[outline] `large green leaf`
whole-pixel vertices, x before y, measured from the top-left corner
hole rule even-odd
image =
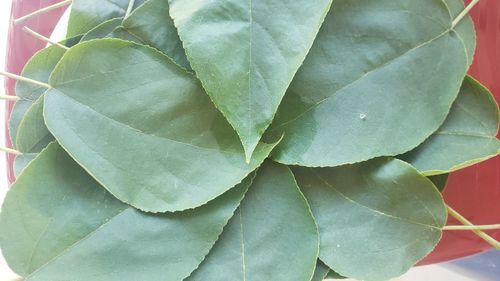
[[[472,78],[468,76],[464,81],[460,92],[444,124],[428,139],[421,145],[412,151],[402,156],[404,160],[410,163],[425,175],[434,175],[448,173],[477,163],[493,157],[500,153],[500,141],[496,138],[499,124],[499,115],[498,106],[494,98],[488,90]]]
[[[71,281],[156,280],[160,275],[162,280],[183,280],[198,266],[215,242],[240,202],[252,178],[206,205],[196,209],[180,213],[170,213],[158,215],[143,213],[117,200],[96,182],[68,156],[58,144],[54,143],[46,148],[25,170],[7,194],[0,217],[0,243],[2,252],[11,268],[30,281],[73,280]]]
[[[319,238],[317,228],[308,205],[303,195],[298,188],[292,174],[288,168],[272,162],[266,162],[259,170],[253,183],[235,215],[225,228],[221,237],[205,260],[187,281],[207,280],[228,281],[262,281],[266,280],[281,281],[310,281],[313,273],[318,255]]]
[[[103,39],[81,43],[69,50],[56,67],[49,82],[54,87],[45,94],[44,114],[47,127],[69,154],[117,198],[142,210],[154,212],[175,211],[197,207],[215,198],[237,184],[261,164],[275,145],[259,144],[251,163],[246,163],[243,149],[234,131],[212,104],[196,78],[175,64],[167,57],[152,48],[116,39]]]
[[[168,0],[149,0],[140,6],[124,19],[122,18],[117,18],[104,22],[87,33],[84,37],[85,40],[109,37],[122,39],[136,42],[153,47],[164,53],[185,69],[191,70],[189,63],[186,56],[172,19],[170,18]]]
[[[19,126],[26,113],[36,100],[47,90],[46,88],[29,83],[19,81],[16,85],[16,95],[21,99],[15,104],[9,119],[9,130],[12,143],[17,144],[17,135]],[[26,64],[21,75],[38,81],[47,83],[51,73],[57,63],[66,51],[57,46],[51,46],[37,52]]]
[[[73,0],[71,8],[71,12],[68,25],[67,37],[72,37],[77,35],[84,34],[98,25],[107,20],[119,17],[123,17],[126,13],[129,4],[134,3],[134,8],[139,6],[146,0]]]
[[[308,166],[335,166],[363,161],[380,156],[401,154],[414,148],[439,128],[444,121],[453,101],[456,97],[468,65],[466,50],[462,41],[451,28],[452,22],[447,6],[441,0],[397,0],[338,0],[327,17],[312,49],[285,96],[270,134],[285,135],[275,154],[275,159],[281,163]]]
[[[258,143],[262,135],[271,122],[290,82],[307,54],[331,4],[332,0],[304,0],[286,1],[282,0],[250,1],[231,0],[223,1],[201,0],[170,0],[170,13],[177,27],[191,65],[214,103],[236,130],[243,144],[248,159]]]
[[[380,158],[372,161],[332,168],[297,168],[293,169],[299,185],[308,200],[319,227],[321,240],[320,259],[331,268],[343,276],[369,281],[382,281],[401,275],[431,251],[439,241],[446,221],[446,210],[440,194],[431,181],[418,173],[413,167],[399,160],[387,158]]]

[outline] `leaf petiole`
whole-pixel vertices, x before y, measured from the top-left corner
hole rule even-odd
[[[471,231],[481,238],[496,249],[500,249],[500,242],[495,239],[481,230],[477,229],[471,229]],[[475,227],[472,223],[459,213],[453,209],[448,205],[447,206],[447,210],[449,214],[463,224],[470,227]]]
[[[500,229],[500,224],[493,224],[491,225],[470,225],[472,226],[466,225],[449,225],[444,227],[443,230],[470,230],[468,231],[475,230],[495,230]]]
[[[0,75],[3,76],[16,80],[23,82],[29,83],[35,85],[49,89],[53,87],[46,83],[45,83],[35,80],[25,77],[21,76],[11,73],[3,71],[0,71]]]
[[[472,0],[458,16],[453,20],[452,25],[452,29],[466,16],[475,5],[479,3],[480,0]]]
[[[23,31],[27,33],[40,40],[50,44],[61,48],[65,50],[69,50],[69,48],[57,42],[55,42],[44,36],[25,26],[24,28],[23,26]]]
[[[10,95],[0,95],[0,100],[12,101],[16,101],[20,100],[20,98],[16,96]]]
[[[17,155],[21,155],[24,154],[16,150],[10,148],[4,147],[0,147],[0,151],[2,151],[9,154]]]
[[[62,7],[66,6],[72,3],[72,0],[66,0],[43,8],[35,11],[31,13],[13,20],[14,25],[17,25],[29,19],[46,13],[56,9]]]
[[[128,8],[127,9],[125,14],[125,18],[129,16],[133,9],[135,2],[135,0],[129,0]]]

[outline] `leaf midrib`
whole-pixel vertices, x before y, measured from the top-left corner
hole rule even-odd
[[[350,82],[334,92],[330,95],[320,100],[312,105],[306,109],[301,113],[295,117],[273,128],[272,131],[289,124],[301,118],[324,102],[328,100],[333,97],[339,93],[362,81],[367,77],[373,73],[385,67],[394,63],[408,54],[422,47],[432,43],[440,38],[445,36],[451,32],[455,32],[453,28],[448,28],[443,32],[435,37],[416,46],[395,57],[365,73],[353,81]],[[462,44],[465,50],[465,46],[462,40]]]
[[[395,216],[373,208],[362,204],[361,203],[354,200],[343,193],[331,184],[320,175],[317,171],[313,171],[317,178],[327,186],[334,190],[336,192],[342,197],[346,200],[358,206],[369,210],[375,213],[386,217],[392,219],[401,221],[405,223],[412,224],[424,227],[433,229],[442,230],[440,227],[433,225],[423,223],[400,217]]]

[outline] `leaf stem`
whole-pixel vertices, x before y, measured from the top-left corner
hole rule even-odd
[[[10,95],[0,95],[0,100],[12,101],[16,101],[20,100],[20,98],[16,96]]]
[[[500,242],[484,232],[478,229],[471,229],[471,231],[481,238],[496,249],[500,249]],[[474,225],[463,216],[448,205],[446,206],[447,210],[450,215],[456,219],[461,223],[467,226],[469,226],[473,227]]]
[[[69,48],[68,47],[61,44],[62,43],[55,42],[44,36],[40,34],[25,26],[24,28],[23,26],[23,31],[25,31],[27,33],[40,40],[50,44],[61,48],[65,50],[69,50]]]
[[[49,89],[52,88],[49,84],[45,83],[35,80],[25,77],[17,75],[12,73],[1,71],[0,70],[0,75],[3,76],[5,76],[12,79],[28,83],[39,86]]]
[[[16,150],[9,148],[5,147],[1,147],[0,145],[0,151],[2,151],[9,154],[17,155],[21,155],[24,154]]]
[[[131,13],[133,9],[135,2],[135,0],[129,0],[129,3],[125,14],[125,18],[129,16]]]
[[[72,0],[66,0],[43,8],[26,15],[13,20],[14,25],[17,25],[29,19],[43,14],[51,11],[58,8],[66,6],[72,3]]]
[[[456,27],[461,20],[466,16],[475,5],[479,3],[480,0],[472,0],[458,16],[453,20],[452,25],[452,29]]]
[[[493,224],[491,225],[471,225],[473,226],[465,225],[449,225],[444,227],[443,230],[488,230],[496,230],[500,229],[500,224]]]

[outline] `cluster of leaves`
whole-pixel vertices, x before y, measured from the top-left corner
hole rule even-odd
[[[7,195],[0,218],[0,241],[3,254],[14,271],[32,281],[75,280],[232,280],[314,281],[345,276],[370,281],[386,280],[402,274],[436,247],[447,218],[445,205],[437,187],[443,189],[448,173],[498,155],[500,143],[496,138],[499,120],[497,105],[488,90],[466,75],[475,49],[474,29],[468,16],[454,24],[454,19],[464,8],[461,0],[335,0],[299,1],[122,0],[108,1],[74,0],[68,30],[67,50],[54,45],[37,53],[24,68],[23,76],[48,84],[48,88],[23,82],[17,84],[18,101],[10,119],[11,137],[21,155],[15,161],[17,180]]]

